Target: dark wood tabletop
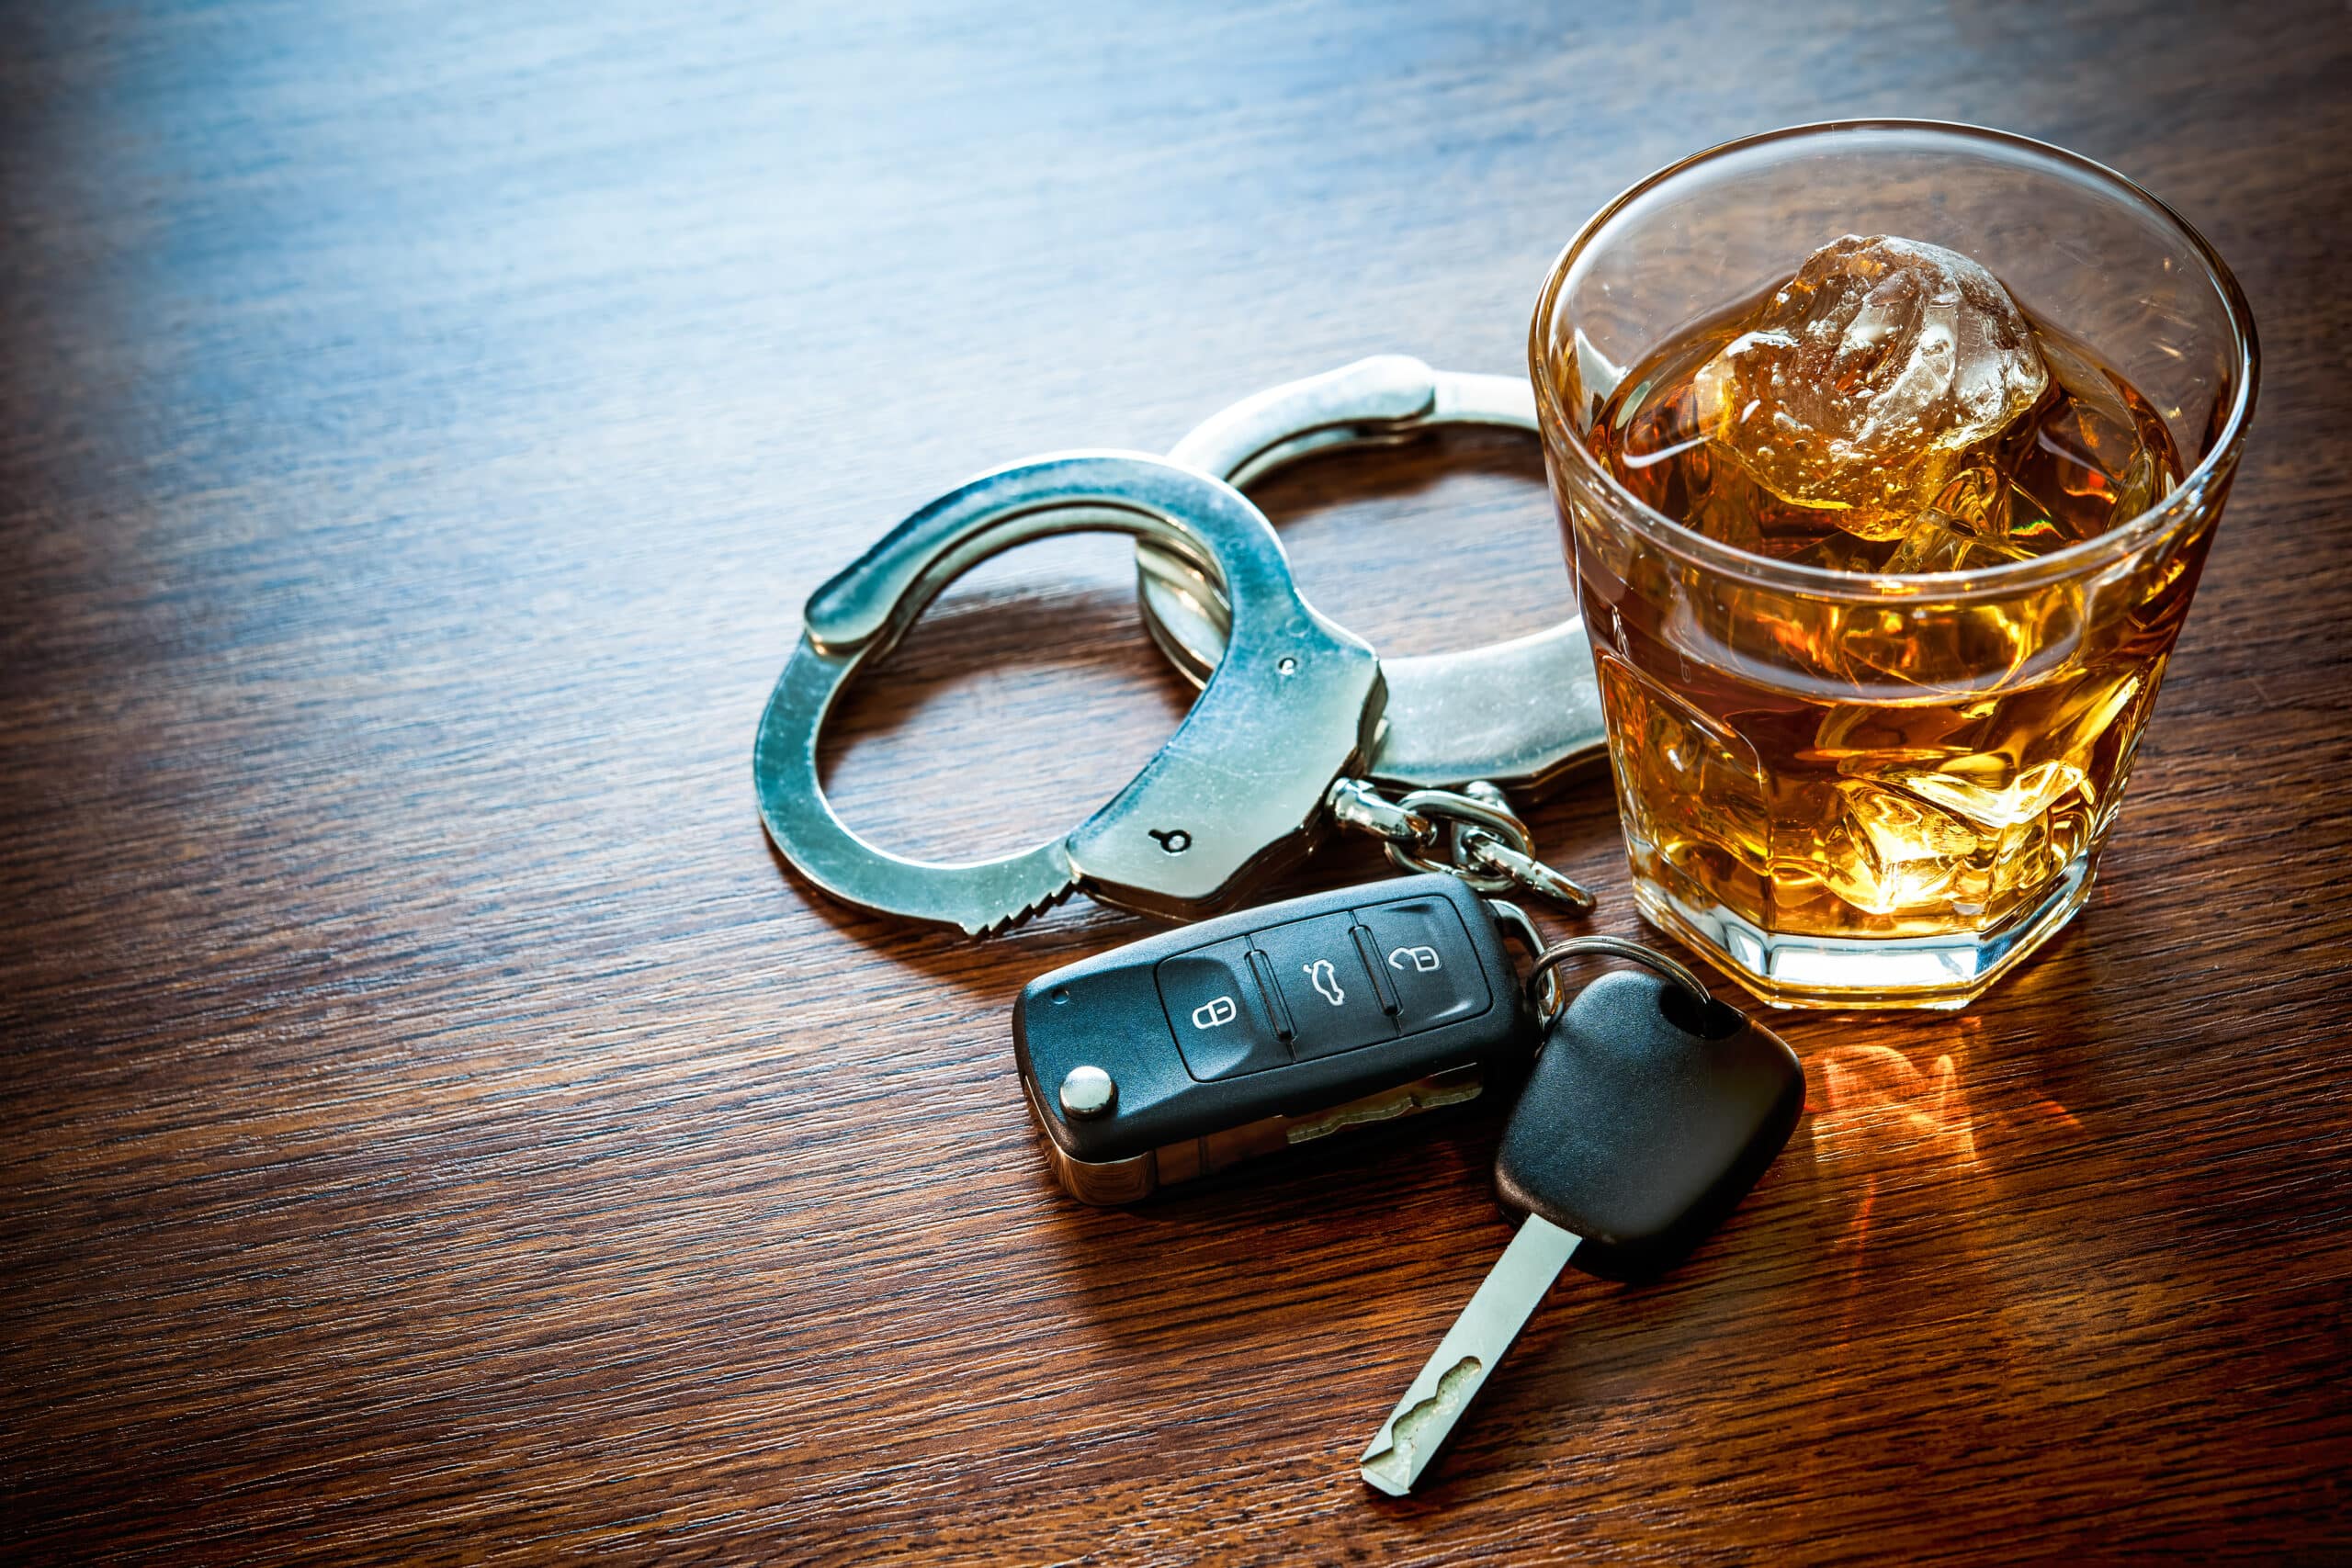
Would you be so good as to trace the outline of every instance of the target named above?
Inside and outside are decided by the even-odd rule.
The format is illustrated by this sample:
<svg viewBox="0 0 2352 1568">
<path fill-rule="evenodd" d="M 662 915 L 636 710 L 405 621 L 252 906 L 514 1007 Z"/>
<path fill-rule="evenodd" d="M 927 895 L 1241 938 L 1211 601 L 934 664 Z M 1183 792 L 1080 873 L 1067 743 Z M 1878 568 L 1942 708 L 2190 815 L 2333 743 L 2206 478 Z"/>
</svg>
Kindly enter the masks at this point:
<svg viewBox="0 0 2352 1568">
<path fill-rule="evenodd" d="M 0 54 L 0 1541 L 14 1561 L 1312 1562 L 2352 1559 L 2352 1043 L 2346 623 L 2352 615 L 2352 22 L 2344 7 L 1778 5 L 1531 9 L 1466 6 L 650 7 L 125 2 L 14 6 Z M 1775 1015 L 1808 1069 L 1808 1117 L 1755 1196 L 1682 1268 L 1653 1285 L 1562 1280 L 1422 1495 L 1390 1503 L 1358 1482 L 1354 1457 L 1509 1235 L 1487 1185 L 1498 1108 L 1432 1119 L 1125 1211 L 1081 1208 L 1050 1179 L 1018 1095 L 1008 1019 L 1027 978 L 1154 928 L 1082 899 L 985 942 L 830 905 L 768 849 L 749 782 L 752 728 L 813 588 L 914 506 L 978 469 L 1044 449 L 1167 446 L 1234 398 L 1376 351 L 1513 374 L 1546 263 L 1599 203 L 1673 157 L 1778 123 L 1886 113 L 1993 123 L 2082 151 L 2150 185 L 2233 261 L 2260 321 L 2263 386 L 2246 458 L 2091 906 L 2043 955 L 1960 1015 Z M 1126 545 L 1105 536 L 1023 547 L 957 584 L 845 714 L 827 755 L 845 818 L 904 852 L 968 858 L 1067 829 L 1149 757 L 1190 699 L 1137 628 Z M 1466 647 L 1556 619 L 1569 587 L 1532 444 L 1500 432 L 1298 467 L 1260 488 L 1313 601 L 1394 654 Z M 1591 930 L 1639 931 L 1607 789 L 1588 780 L 1533 814 L 1541 844 L 1602 896 Z M 1338 843 L 1276 893 L 1380 875 L 1376 852 Z"/>
</svg>

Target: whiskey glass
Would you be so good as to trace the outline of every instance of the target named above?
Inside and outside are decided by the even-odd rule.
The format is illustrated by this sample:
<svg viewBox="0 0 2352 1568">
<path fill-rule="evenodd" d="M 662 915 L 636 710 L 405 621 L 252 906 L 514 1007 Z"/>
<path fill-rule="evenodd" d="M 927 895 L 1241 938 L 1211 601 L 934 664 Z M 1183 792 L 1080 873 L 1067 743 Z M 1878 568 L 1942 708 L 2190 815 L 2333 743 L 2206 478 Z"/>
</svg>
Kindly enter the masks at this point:
<svg viewBox="0 0 2352 1568">
<path fill-rule="evenodd" d="M 1966 126 L 1882 119 L 1802 126 L 1720 145 L 1643 179 L 1583 225 L 1548 273 L 1532 320 L 1529 354 L 1548 470 L 1599 670 L 1619 804 L 1639 908 L 1772 1005 L 1847 1008 L 1962 1007 L 2061 929 L 2086 900 L 2235 470 L 2256 390 L 2257 346 L 2248 305 L 2225 264 L 2185 220 L 2132 181 L 2083 157 L 2023 138 Z M 1639 502 L 1592 450 L 1592 423 L 1626 373 L 1695 323 L 1792 274 L 1813 251 L 1845 234 L 1901 236 L 1962 252 L 1987 267 L 2030 315 L 2087 344 L 2157 411 L 2186 474 L 2150 508 L 2056 552 L 1979 570 L 1915 576 L 1844 572 L 1748 553 L 1699 533 Z"/>
</svg>

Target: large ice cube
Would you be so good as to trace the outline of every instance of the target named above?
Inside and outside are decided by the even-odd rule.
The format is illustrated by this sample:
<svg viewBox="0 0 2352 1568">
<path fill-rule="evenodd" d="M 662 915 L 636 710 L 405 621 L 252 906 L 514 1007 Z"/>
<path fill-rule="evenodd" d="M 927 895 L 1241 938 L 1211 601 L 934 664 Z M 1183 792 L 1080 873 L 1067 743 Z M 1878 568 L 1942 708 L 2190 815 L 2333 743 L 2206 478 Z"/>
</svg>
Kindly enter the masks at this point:
<svg viewBox="0 0 2352 1568">
<path fill-rule="evenodd" d="M 2049 373 L 2025 317 L 1999 282 L 1977 262 L 1941 247 L 1895 237 L 1848 235 L 1817 251 L 1696 377 L 1697 412 L 1704 430 L 1766 489 L 1792 504 L 1823 510 L 1845 532 L 1873 540 L 1896 538 L 1980 447 L 2029 411 L 2049 385 Z"/>
<path fill-rule="evenodd" d="M 2081 767 L 2068 761 L 2046 761 L 2020 770 L 2012 768 L 2007 756 L 1986 754 L 1975 757 L 1948 760 L 1934 769 L 1889 769 L 1878 775 L 1883 782 L 1930 802 L 1982 830 L 2005 829 L 2040 819 L 2069 795 L 2089 795 L 2088 777 Z"/>
<path fill-rule="evenodd" d="M 2031 558 L 2031 550 L 1996 537 L 1982 537 L 1947 513 L 1932 508 L 1911 520 L 1899 536 L 1901 541 L 1882 570 L 1889 573 L 1904 575 L 1963 572 Z"/>
<path fill-rule="evenodd" d="M 1818 873 L 1826 886 L 1847 903 L 1872 914 L 1898 914 L 1953 895 L 1955 885 L 1980 847 L 1979 836 L 1966 823 L 1929 804 L 1859 778 L 1838 782 L 1829 797 L 1830 813 L 1821 834 Z"/>
</svg>

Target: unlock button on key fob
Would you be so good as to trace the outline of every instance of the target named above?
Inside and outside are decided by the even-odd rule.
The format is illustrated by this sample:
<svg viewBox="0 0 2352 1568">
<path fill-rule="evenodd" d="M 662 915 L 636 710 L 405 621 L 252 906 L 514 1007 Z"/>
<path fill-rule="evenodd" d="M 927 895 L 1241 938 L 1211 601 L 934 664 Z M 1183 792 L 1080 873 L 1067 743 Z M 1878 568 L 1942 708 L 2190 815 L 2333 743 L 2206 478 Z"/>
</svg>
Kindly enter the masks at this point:
<svg viewBox="0 0 2352 1568">
<path fill-rule="evenodd" d="M 1249 939 L 1245 936 L 1165 959 L 1157 965 L 1156 979 L 1168 1021 L 1189 1074 L 1201 1082 L 1229 1077 L 1290 1064 L 1293 1058 L 1275 1028 L 1251 966 Z"/>
<path fill-rule="evenodd" d="M 1408 1033 L 1484 1015 L 1492 1002 L 1487 984 L 1459 915 L 1447 898 L 1424 897 L 1359 908 L 1355 915 L 1369 933 L 1369 954 L 1398 998 L 1401 1027 Z"/>
</svg>

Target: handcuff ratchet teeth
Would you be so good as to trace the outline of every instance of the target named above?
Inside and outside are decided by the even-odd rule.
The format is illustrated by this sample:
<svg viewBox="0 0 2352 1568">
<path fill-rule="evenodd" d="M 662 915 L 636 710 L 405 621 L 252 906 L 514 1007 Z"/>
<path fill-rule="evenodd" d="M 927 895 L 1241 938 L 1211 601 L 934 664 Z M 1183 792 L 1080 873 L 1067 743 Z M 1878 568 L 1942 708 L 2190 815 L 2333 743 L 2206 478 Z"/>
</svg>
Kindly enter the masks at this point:
<svg viewBox="0 0 2352 1568">
<path fill-rule="evenodd" d="M 783 856 L 826 892 L 867 908 L 986 933 L 1013 924 L 1083 887 L 1100 900 L 1169 919 L 1195 919 L 1237 903 L 1256 881 L 1310 848 L 1332 783 L 1357 768 L 1374 741 L 1385 698 L 1379 661 L 1369 646 L 1312 609 L 1297 593 L 1281 542 L 1259 509 L 1226 482 L 1160 457 L 1117 452 L 1070 452 L 992 469 L 922 508 L 809 599 L 803 634 L 765 707 L 755 747 L 754 779 L 765 828 Z M 1035 537 L 1083 530 L 1122 531 L 1215 575 L 1231 608 L 1231 637 L 1217 670 L 1175 732 L 1131 783 L 1071 832 L 1017 853 L 964 864 L 916 862 L 873 847 L 842 822 L 821 793 L 817 739 L 834 702 L 858 671 L 881 660 L 948 582 L 983 559 Z"/>
</svg>

